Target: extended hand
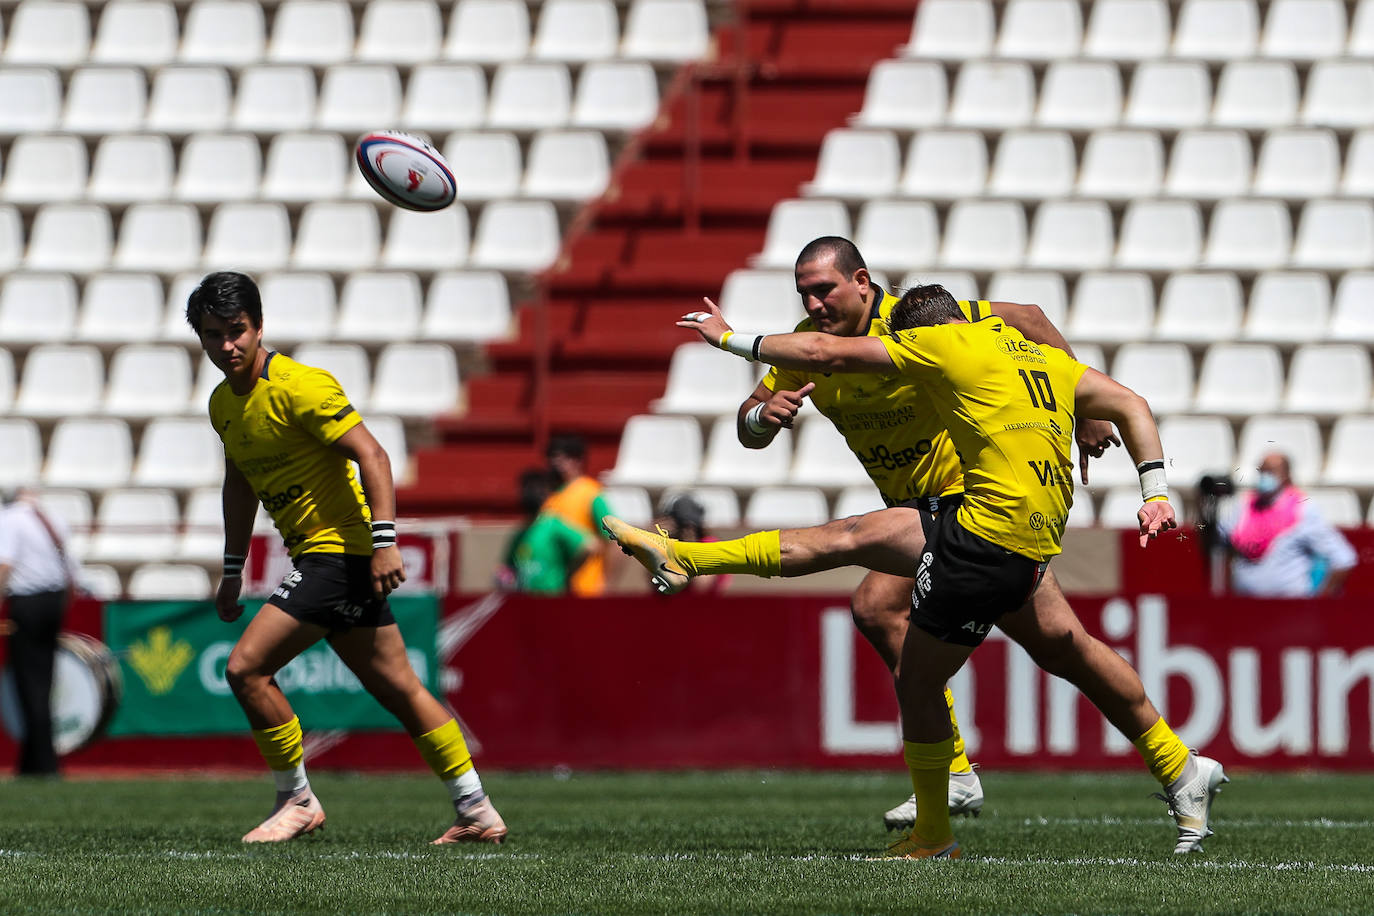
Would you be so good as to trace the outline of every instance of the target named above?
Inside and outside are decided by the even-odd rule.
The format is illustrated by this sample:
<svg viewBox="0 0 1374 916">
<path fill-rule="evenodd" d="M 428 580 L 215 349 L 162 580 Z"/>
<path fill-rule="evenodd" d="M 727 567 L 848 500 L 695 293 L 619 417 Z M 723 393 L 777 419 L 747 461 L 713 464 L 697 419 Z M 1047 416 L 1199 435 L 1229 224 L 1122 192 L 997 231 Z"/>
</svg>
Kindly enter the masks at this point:
<svg viewBox="0 0 1374 916">
<path fill-rule="evenodd" d="M 378 598 L 384 598 L 405 580 L 403 561 L 398 547 L 393 546 L 374 550 L 371 562 L 371 568 L 374 593 Z"/>
<path fill-rule="evenodd" d="M 703 297 L 703 302 L 706 308 L 702 311 L 692 312 L 685 315 L 674 324 L 679 327 L 698 331 L 706 342 L 718 348 L 725 333 L 732 330 L 722 317 L 720 309 L 711 299 Z"/>
<path fill-rule="evenodd" d="M 763 422 L 773 427 L 792 428 L 796 417 L 803 404 L 805 397 L 815 389 L 814 382 L 809 382 L 796 391 L 780 390 L 774 393 L 764 405 L 759 418 Z"/>
<path fill-rule="evenodd" d="M 215 600 L 216 611 L 223 622 L 234 622 L 241 616 L 245 609 L 243 604 L 238 602 L 243 581 L 238 577 L 222 579 L 217 592 Z"/>
<path fill-rule="evenodd" d="M 1177 527 L 1173 508 L 1167 500 L 1156 500 L 1151 502 L 1144 503 L 1138 513 L 1140 537 L 1140 547 L 1145 548 L 1150 540 L 1157 538 L 1160 533 Z"/>
<path fill-rule="evenodd" d="M 1089 458 L 1099 458 L 1113 445 L 1121 446 L 1121 442 L 1109 421 L 1083 418 L 1078 421 L 1075 431 L 1075 438 L 1079 448 L 1079 461 L 1082 483 L 1086 486 L 1089 481 L 1088 472 Z"/>
</svg>

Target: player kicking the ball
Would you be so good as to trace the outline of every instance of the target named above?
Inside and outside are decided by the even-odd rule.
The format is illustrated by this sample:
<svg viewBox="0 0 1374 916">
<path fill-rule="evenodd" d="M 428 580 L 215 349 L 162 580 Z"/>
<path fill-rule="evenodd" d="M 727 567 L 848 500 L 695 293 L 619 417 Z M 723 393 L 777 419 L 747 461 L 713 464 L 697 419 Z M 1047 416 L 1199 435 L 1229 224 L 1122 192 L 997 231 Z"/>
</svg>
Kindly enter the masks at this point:
<svg viewBox="0 0 1374 916">
<path fill-rule="evenodd" d="M 912 288 L 891 311 L 889 335 L 849 337 L 813 332 L 751 337 L 734 334 L 708 299 L 708 311 L 686 316 L 679 326 L 697 329 L 708 342 L 742 356 L 790 369 L 902 375 L 926 391 L 960 458 L 964 476 L 963 498 L 933 517 L 910 508 L 892 508 L 807 529 L 759 532 L 734 541 L 705 544 L 680 542 L 633 528 L 610 516 L 603 522 L 611 536 L 650 570 L 660 591 L 678 591 L 694 575 L 732 572 L 793 577 L 849 564 L 916 581 L 896 680 L 906 759 L 918 803 L 912 832 L 889 849 L 888 858 L 958 858 L 945 796 L 956 741 L 945 701 L 945 685 L 1004 615 L 1021 613 L 1057 553 L 1072 497 L 1071 437 L 1076 414 L 1116 422 L 1140 472 L 1143 502 L 1139 515 L 1142 546 L 1174 526 L 1157 429 L 1145 400 L 1106 376 L 1070 359 L 1062 350 L 1033 344 L 995 315 L 971 322 L 941 286 Z M 1174 852 L 1200 851 L 1214 797 L 1226 779 L 1221 765 L 1188 749 L 1160 717 L 1136 745 L 1161 783 L 1179 831 Z"/>
<path fill-rule="evenodd" d="M 449 789 L 457 819 L 434 843 L 502 842 L 508 830 L 484 791 L 456 718 L 423 686 L 412 668 L 386 596 L 406 578 L 396 541 L 394 491 L 388 458 L 331 374 L 263 349 L 261 299 L 254 281 L 238 272 L 208 274 L 189 296 L 186 316 L 207 355 L 226 378 L 211 394 L 208 414 L 226 450 L 223 501 L 225 536 L 224 573 L 214 603 L 221 619 L 230 623 L 240 617 L 241 574 L 259 501 L 269 511 L 295 567 L 244 630 L 228 659 L 226 677 L 276 783 L 276 802 L 269 817 L 243 837 L 244 842 L 280 842 L 313 832 L 324 825 L 325 814 L 307 779 L 300 723 L 274 678 L 276 671 L 323 638 L 368 690 L 405 727 L 426 762 Z M 349 462 L 358 462 L 361 488 Z"/>
</svg>

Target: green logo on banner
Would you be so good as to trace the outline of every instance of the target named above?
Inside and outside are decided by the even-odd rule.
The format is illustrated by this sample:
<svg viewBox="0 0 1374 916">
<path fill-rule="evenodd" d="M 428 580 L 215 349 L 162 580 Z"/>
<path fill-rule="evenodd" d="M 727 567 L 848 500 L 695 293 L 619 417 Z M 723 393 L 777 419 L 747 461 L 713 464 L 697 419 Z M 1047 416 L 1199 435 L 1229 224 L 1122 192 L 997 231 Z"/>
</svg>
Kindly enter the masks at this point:
<svg viewBox="0 0 1374 916">
<path fill-rule="evenodd" d="M 262 602 L 248 603 L 246 613 L 232 625 L 221 622 L 210 602 L 112 602 L 105 606 L 105 641 L 122 664 L 125 695 L 108 731 L 112 735 L 193 735 L 243 732 L 247 723 L 225 680 L 225 670 L 232 648 Z M 275 675 L 306 730 L 374 730 L 398 728 L 397 720 L 380 707 L 324 640 L 308 649 Z M 439 601 L 433 596 L 392 597 L 389 602 L 405 639 L 408 657 L 422 683 L 437 693 L 436 634 Z"/>
</svg>

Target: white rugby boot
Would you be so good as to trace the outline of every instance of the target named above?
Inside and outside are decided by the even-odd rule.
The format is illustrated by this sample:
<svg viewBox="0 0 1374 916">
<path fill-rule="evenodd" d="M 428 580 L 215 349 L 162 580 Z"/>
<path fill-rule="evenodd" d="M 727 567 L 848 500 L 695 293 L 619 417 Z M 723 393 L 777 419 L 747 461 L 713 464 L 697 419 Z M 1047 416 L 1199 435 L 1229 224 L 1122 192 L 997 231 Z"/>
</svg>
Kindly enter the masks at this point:
<svg viewBox="0 0 1374 916">
<path fill-rule="evenodd" d="M 249 843 L 280 842 L 287 841 L 323 828 L 326 816 L 318 800 L 310 789 L 306 789 L 285 799 L 268 818 L 242 838 L 242 842 Z"/>
<path fill-rule="evenodd" d="M 484 842 L 500 845 L 505 839 L 508 831 L 505 823 L 488 798 L 484 796 L 481 801 L 459 812 L 453 825 L 437 838 L 432 841 L 432 845 L 443 845 L 470 842 Z"/>
<path fill-rule="evenodd" d="M 1202 840 L 1214 833 L 1209 827 L 1210 809 L 1223 784 L 1230 782 L 1220 763 L 1193 750 L 1182 774 L 1162 792 L 1153 796 L 1164 800 L 1178 827 L 1178 837 L 1173 853 L 1180 854 L 1203 851 Z"/>
<path fill-rule="evenodd" d="M 974 770 L 964 773 L 951 773 L 949 778 L 948 797 L 948 805 L 950 816 L 979 816 L 984 802 L 984 795 L 979 778 Z M 884 814 L 884 824 L 889 831 L 900 829 L 910 829 L 914 827 L 917 814 L 916 796 L 912 794 L 907 800 Z"/>
</svg>

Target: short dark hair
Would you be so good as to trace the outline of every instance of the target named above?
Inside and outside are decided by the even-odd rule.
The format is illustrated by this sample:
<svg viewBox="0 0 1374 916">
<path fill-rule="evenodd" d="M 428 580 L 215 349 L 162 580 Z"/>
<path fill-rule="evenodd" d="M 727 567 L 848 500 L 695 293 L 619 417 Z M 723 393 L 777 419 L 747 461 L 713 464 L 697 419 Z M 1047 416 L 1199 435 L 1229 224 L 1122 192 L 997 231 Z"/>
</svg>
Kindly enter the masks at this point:
<svg viewBox="0 0 1374 916">
<path fill-rule="evenodd" d="M 529 516 L 538 513 L 544 502 L 554 489 L 554 483 L 548 470 L 540 468 L 531 468 L 522 472 L 519 478 L 519 498 L 522 511 Z"/>
<path fill-rule="evenodd" d="M 853 242 L 840 236 L 824 236 L 809 242 L 798 255 L 796 266 L 810 262 L 828 254 L 833 256 L 833 267 L 848 279 L 859 269 L 867 269 L 866 262 Z"/>
<path fill-rule="evenodd" d="M 577 435 L 566 434 L 552 436 L 546 449 L 546 457 L 551 459 L 557 456 L 569 457 L 578 460 L 585 460 L 586 454 L 586 444 L 584 439 Z"/>
<path fill-rule="evenodd" d="M 888 319 L 889 330 L 895 332 L 912 328 L 942 324 L 963 317 L 958 302 L 944 287 L 938 284 L 914 286 L 905 292 L 898 303 L 893 307 Z"/>
<path fill-rule="evenodd" d="M 262 327 L 262 308 L 260 292 L 254 281 L 245 274 L 232 271 L 221 271 L 206 275 L 195 289 L 189 294 L 186 310 L 186 318 L 191 327 L 199 334 L 202 320 L 206 315 L 213 315 L 225 320 L 236 318 L 241 312 L 246 314 L 253 328 L 257 329 Z"/>
</svg>

